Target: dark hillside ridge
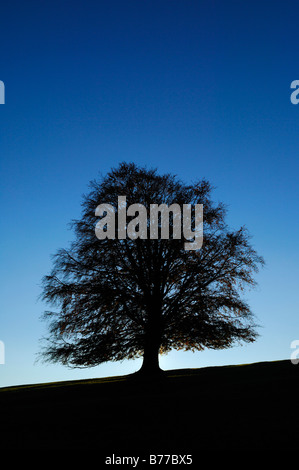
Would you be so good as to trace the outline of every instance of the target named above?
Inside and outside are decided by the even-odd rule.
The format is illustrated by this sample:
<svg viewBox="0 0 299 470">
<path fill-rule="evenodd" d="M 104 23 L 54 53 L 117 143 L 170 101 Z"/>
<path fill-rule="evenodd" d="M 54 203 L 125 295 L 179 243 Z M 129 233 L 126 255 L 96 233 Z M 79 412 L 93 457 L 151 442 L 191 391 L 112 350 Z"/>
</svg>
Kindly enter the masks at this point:
<svg viewBox="0 0 299 470">
<path fill-rule="evenodd" d="M 191 454 L 207 449 L 261 450 L 294 449 L 299 437 L 299 413 L 297 403 L 299 384 L 299 367 L 287 360 L 234 366 L 211 367 L 195 369 L 172 370 L 165 372 L 165 377 L 155 380 L 139 380 L 135 375 L 12 387 L 0 389 L 1 424 L 2 431 L 0 449 L 96 449 L 99 455 L 120 454 L 135 455 L 139 453 L 182 454 Z"/>
</svg>

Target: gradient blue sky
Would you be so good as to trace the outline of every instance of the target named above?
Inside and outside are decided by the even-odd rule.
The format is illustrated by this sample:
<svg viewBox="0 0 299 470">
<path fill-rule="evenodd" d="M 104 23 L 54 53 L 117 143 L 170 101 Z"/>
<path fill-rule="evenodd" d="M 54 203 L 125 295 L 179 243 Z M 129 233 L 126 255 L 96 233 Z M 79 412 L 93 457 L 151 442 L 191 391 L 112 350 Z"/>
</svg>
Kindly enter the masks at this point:
<svg viewBox="0 0 299 470">
<path fill-rule="evenodd" d="M 1 5 L 0 28 L 0 78 L 6 86 L 6 104 L 0 106 L 1 218 L 0 340 L 5 343 L 5 364 L 0 365 L 0 386 L 124 374 L 138 370 L 140 360 L 106 364 L 88 370 L 72 370 L 55 365 L 35 364 L 40 339 L 46 332 L 46 325 L 39 319 L 46 306 L 38 300 L 41 277 L 51 269 L 51 256 L 59 247 L 66 247 L 73 236 L 67 226 L 69 220 L 80 217 L 82 194 L 87 191 L 89 181 L 125 160 L 156 167 L 161 172 L 174 172 L 187 182 L 204 177 L 215 186 L 214 199 L 228 204 L 228 223 L 235 228 L 245 224 L 253 236 L 252 243 L 266 261 L 266 266 L 257 277 L 259 288 L 245 294 L 260 324 L 260 337 L 254 344 L 234 347 L 228 350 L 197 353 L 173 352 L 161 359 L 162 368 L 196 367 L 288 359 L 291 353 L 290 343 L 299 337 L 298 282 L 299 278 L 298 233 L 299 107 L 290 103 L 291 82 L 299 78 L 298 46 L 299 42 L 298 23 L 299 6 L 297 1 L 167 0 L 43 1 L 7 1 Z"/>
</svg>

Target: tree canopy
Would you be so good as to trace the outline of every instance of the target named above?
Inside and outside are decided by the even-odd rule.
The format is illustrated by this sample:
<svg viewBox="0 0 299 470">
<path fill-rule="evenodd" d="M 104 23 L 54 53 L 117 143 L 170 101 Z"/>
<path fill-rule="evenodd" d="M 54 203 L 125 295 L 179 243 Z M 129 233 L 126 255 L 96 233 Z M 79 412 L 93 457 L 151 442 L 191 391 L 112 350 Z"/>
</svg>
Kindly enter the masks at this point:
<svg viewBox="0 0 299 470">
<path fill-rule="evenodd" d="M 43 278 L 41 298 L 52 306 L 51 310 L 44 313 L 44 318 L 49 320 L 49 336 L 42 354 L 44 359 L 75 367 L 92 367 L 108 361 L 118 361 L 129 358 L 143 357 L 142 370 L 149 373 L 159 370 L 159 353 L 168 353 L 171 349 L 200 351 L 206 348 L 221 349 L 230 347 L 237 342 L 253 342 L 257 336 L 256 326 L 250 306 L 242 297 L 244 288 L 256 286 L 254 276 L 264 262 L 251 245 L 249 234 L 245 226 L 233 231 L 225 223 L 226 207 L 221 203 L 214 203 L 211 198 L 212 186 L 205 178 L 191 184 L 185 184 L 176 175 L 159 173 L 155 170 L 124 162 L 104 176 L 90 182 L 89 191 L 83 198 L 81 219 L 71 222 L 75 237 L 68 248 L 58 250 L 53 257 L 53 270 Z M 118 196 L 125 196 L 128 205 L 139 203 L 149 210 L 151 204 L 178 204 L 180 208 L 185 204 L 203 204 L 203 243 L 199 250 L 186 250 L 183 237 L 175 239 L 173 232 L 174 217 L 169 217 L 170 228 L 169 239 L 161 238 L 151 239 L 149 222 L 147 226 L 147 237 L 98 238 L 94 231 L 99 218 L 96 214 L 96 208 L 102 203 L 111 204 L 118 213 Z M 123 230 L 117 218 L 115 222 L 116 234 Z M 135 218 L 127 215 L 127 223 Z M 194 210 L 191 223 L 195 223 Z M 159 229 L 161 234 L 161 222 L 159 218 Z"/>
</svg>

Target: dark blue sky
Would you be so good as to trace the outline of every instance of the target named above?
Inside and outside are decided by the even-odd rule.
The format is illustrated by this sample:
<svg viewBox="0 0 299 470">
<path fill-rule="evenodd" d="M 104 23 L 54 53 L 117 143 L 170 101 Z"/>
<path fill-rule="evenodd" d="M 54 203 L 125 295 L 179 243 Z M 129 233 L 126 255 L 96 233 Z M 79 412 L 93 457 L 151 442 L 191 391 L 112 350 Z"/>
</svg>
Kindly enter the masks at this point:
<svg viewBox="0 0 299 470">
<path fill-rule="evenodd" d="M 0 339 L 5 345 L 5 364 L 0 366 L 0 386 L 15 384 L 127 373 L 139 367 L 139 361 L 120 364 L 109 364 L 84 372 L 70 371 L 61 367 L 34 365 L 39 339 L 46 331 L 39 317 L 46 306 L 37 301 L 41 277 L 51 268 L 50 255 L 66 245 L 73 235 L 66 229 L 69 221 L 80 216 L 80 203 L 89 181 L 124 160 L 157 167 L 160 172 L 173 172 L 187 182 L 204 177 L 215 186 L 214 198 L 228 204 L 228 222 L 235 228 L 245 224 L 253 235 L 252 244 L 265 258 L 267 266 L 258 277 L 259 289 L 246 295 L 261 325 L 259 340 L 252 345 L 196 354 L 172 353 L 160 361 L 164 368 L 194 367 L 290 358 L 290 342 L 299 338 L 298 282 L 298 199 L 299 107 L 290 103 L 291 82 L 299 78 L 298 43 L 298 22 L 299 6 L 297 1 L 192 1 L 178 0 L 136 1 L 11 1 L 1 6 L 0 29 L 0 79 L 5 83 L 6 103 L 0 106 L 1 216 L 1 278 Z"/>
</svg>

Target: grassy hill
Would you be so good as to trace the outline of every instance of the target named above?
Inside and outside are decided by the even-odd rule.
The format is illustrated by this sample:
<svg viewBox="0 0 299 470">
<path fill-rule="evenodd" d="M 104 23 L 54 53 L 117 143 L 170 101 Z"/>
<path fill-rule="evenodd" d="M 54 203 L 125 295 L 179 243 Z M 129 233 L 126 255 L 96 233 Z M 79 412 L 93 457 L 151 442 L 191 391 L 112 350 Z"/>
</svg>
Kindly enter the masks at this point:
<svg viewBox="0 0 299 470">
<path fill-rule="evenodd" d="M 164 378 L 156 381 L 137 380 L 134 376 L 122 376 L 103 379 L 61 382 L 4 388 L 0 389 L 1 431 L 0 449 L 96 449 L 99 455 L 114 453 L 133 455 L 140 453 L 190 453 L 208 449 L 222 450 L 295 449 L 299 436 L 299 413 L 297 404 L 299 385 L 299 367 L 287 360 L 243 365 L 166 371 Z"/>
</svg>

